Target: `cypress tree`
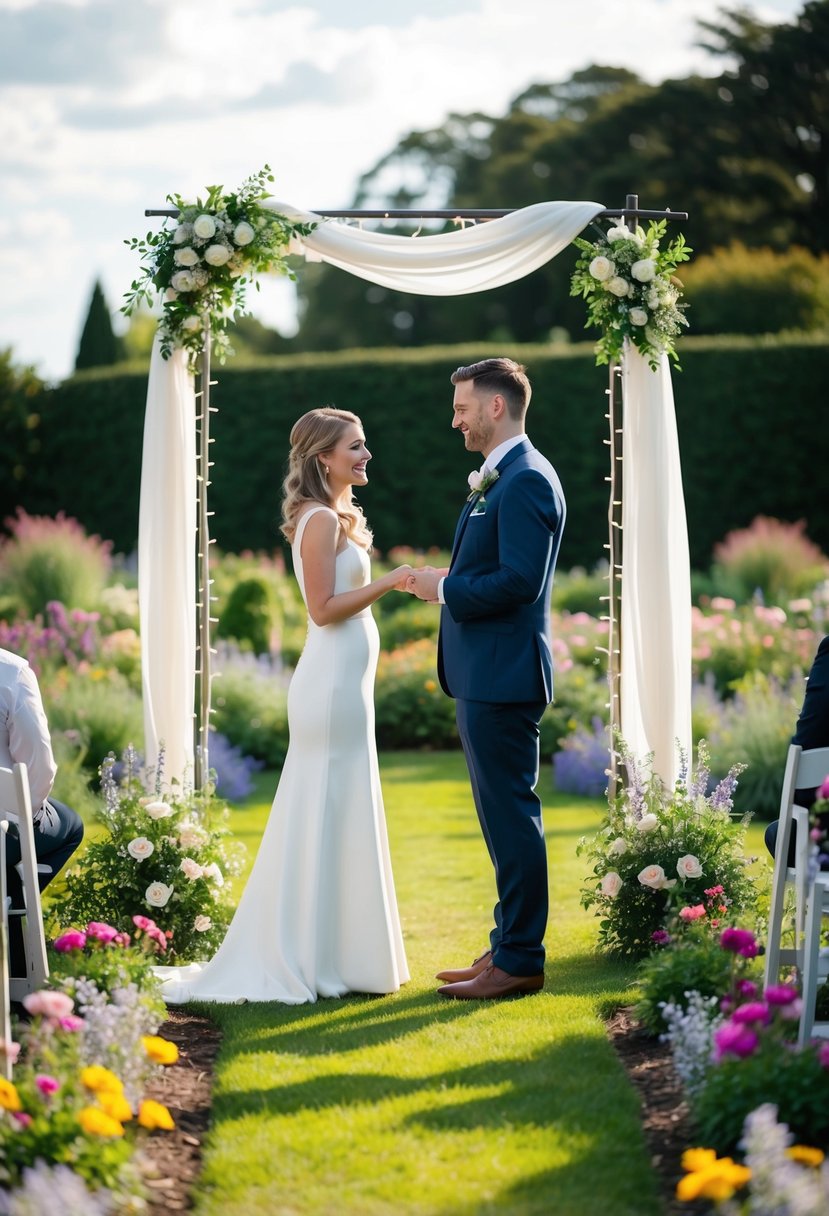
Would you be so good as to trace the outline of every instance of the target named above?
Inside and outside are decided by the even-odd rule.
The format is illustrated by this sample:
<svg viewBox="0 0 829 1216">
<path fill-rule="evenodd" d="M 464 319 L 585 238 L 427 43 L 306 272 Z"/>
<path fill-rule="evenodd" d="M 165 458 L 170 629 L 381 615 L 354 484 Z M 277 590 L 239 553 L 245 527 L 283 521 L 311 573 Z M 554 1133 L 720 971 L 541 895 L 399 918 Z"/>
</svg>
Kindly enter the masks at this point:
<svg viewBox="0 0 829 1216">
<path fill-rule="evenodd" d="M 100 281 L 96 280 L 94 286 L 86 319 L 82 332 L 75 364 L 75 371 L 93 367 L 110 365 L 119 362 L 122 358 L 121 342 L 114 332 L 109 311 L 104 296 Z"/>
</svg>

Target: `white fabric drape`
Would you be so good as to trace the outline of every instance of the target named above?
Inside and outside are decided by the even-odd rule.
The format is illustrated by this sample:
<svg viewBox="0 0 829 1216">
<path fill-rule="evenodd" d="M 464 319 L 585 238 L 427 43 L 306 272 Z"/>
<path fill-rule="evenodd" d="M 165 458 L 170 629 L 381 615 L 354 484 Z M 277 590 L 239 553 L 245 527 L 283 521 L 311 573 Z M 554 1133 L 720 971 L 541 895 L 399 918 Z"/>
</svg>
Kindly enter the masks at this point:
<svg viewBox="0 0 829 1216">
<path fill-rule="evenodd" d="M 151 356 L 143 446 L 139 520 L 138 573 L 146 765 L 156 768 L 162 744 L 165 750 L 163 770 L 166 783 L 193 777 L 196 610 L 195 538 L 196 528 L 195 386 L 184 351 L 175 351 L 168 360 L 162 359 L 157 335 Z"/>
<path fill-rule="evenodd" d="M 688 539 L 673 395 L 668 358 L 664 354 L 655 372 L 632 344 L 627 343 L 622 363 L 623 403 L 621 641 L 621 732 L 627 746 L 641 760 L 653 752 L 653 768 L 671 788 L 679 771 L 678 744 L 689 754 L 691 743 L 691 601 Z"/>
<path fill-rule="evenodd" d="M 684 516 L 668 366 L 653 374 L 634 352 L 625 375 L 624 525 L 622 725 L 631 749 L 643 755 L 655 750 L 657 772 L 671 780 L 674 736 L 687 740 L 683 723 L 690 720 L 690 605 Z M 195 641 L 195 530 L 196 490 L 193 382 L 181 352 L 163 361 L 155 345 L 148 388 L 139 531 L 139 582 L 145 710 L 145 750 L 152 764 L 162 740 L 166 745 L 165 778 L 181 780 L 192 763 Z M 366 231 L 270 200 L 268 206 L 292 219 L 318 225 L 300 244 L 307 257 L 327 262 L 379 285 L 411 293 L 445 296 L 485 290 L 509 283 L 535 270 L 566 247 L 603 207 L 595 202 L 549 202 L 523 208 L 501 218 L 448 233 L 414 238 Z M 660 562 L 669 553 L 670 573 Z"/>
</svg>

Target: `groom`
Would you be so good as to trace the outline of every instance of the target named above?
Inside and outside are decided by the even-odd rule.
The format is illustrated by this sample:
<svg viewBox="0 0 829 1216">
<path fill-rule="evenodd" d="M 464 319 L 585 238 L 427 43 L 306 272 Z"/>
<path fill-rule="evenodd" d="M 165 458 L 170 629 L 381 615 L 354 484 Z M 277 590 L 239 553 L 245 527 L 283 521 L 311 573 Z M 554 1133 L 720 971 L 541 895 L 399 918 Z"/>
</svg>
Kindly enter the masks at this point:
<svg viewBox="0 0 829 1216">
<path fill-rule="evenodd" d="M 555 469 L 530 443 L 523 428 L 532 390 L 523 366 L 507 358 L 490 358 L 456 370 L 450 378 L 455 387 L 452 427 L 462 433 L 467 451 L 481 453 L 486 460 L 479 474 L 469 475 L 472 491 L 458 521 L 449 570 L 422 569 L 409 576 L 408 589 L 422 599 L 442 603 L 437 667 L 443 690 L 456 700 L 456 717 L 481 828 L 495 871 L 498 897 L 489 947 L 469 968 L 440 972 L 441 994 L 458 999 L 492 999 L 534 992 L 544 987 L 544 937 L 548 911 L 547 868 L 540 800 L 535 792 L 539 769 L 539 721 L 554 692 L 550 636 L 550 593 L 565 517 L 565 501 Z"/>
</svg>

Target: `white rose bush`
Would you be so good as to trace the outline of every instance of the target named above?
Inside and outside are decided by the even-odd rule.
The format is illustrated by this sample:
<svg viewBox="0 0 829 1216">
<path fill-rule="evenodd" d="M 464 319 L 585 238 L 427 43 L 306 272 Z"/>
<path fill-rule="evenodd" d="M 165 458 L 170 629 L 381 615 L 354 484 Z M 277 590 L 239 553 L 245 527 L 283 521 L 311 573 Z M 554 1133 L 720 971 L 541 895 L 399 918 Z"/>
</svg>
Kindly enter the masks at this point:
<svg viewBox="0 0 829 1216">
<path fill-rule="evenodd" d="M 88 843 L 78 859 L 66 872 L 65 890 L 51 903 L 49 912 L 59 926 L 103 920 L 125 934 L 133 933 L 136 916 L 155 925 L 166 943 L 165 961 L 183 962 L 212 957 L 221 942 L 234 910 L 227 880 L 240 872 L 243 846 L 232 841 L 226 825 L 228 810 L 215 800 L 211 785 L 204 792 L 177 786 L 161 795 L 161 771 L 155 774 L 156 789 L 148 792 L 142 780 L 135 751 L 127 748 L 122 761 L 123 776 L 117 781 L 115 757 L 109 756 L 101 768 L 103 806 L 99 816 L 103 831 Z"/>
<path fill-rule="evenodd" d="M 192 365 L 202 350 L 205 328 L 209 329 L 214 350 L 221 363 L 230 351 L 226 330 L 227 323 L 246 312 L 246 289 L 252 282 L 258 291 L 257 275 L 272 272 L 295 278 L 286 260 L 291 240 L 308 234 L 314 225 L 297 224 L 260 204 L 270 196 L 265 185 L 274 180 L 268 165 L 247 179 L 237 191 L 224 194 L 222 186 L 209 186 L 205 197 L 189 203 L 175 193 L 166 200 L 180 211 L 178 220 L 143 238 L 129 238 L 125 243 L 140 256 L 143 269 L 126 294 L 121 311 L 129 317 L 144 301 L 150 306 L 158 294 L 164 303 L 160 322 L 161 354 L 167 359 L 175 348 L 187 349 Z"/>
<path fill-rule="evenodd" d="M 679 366 L 674 342 L 687 322 L 682 301 L 682 284 L 675 274 L 677 265 L 688 260 L 692 251 L 680 234 L 661 249 L 667 226 L 666 219 L 650 223 L 646 231 L 639 227 L 630 230 L 624 223 L 610 228 L 605 236 L 593 243 L 578 237 L 574 242 L 580 252 L 571 281 L 571 295 L 585 297 L 589 313 L 584 327 L 598 326 L 603 332 L 596 346 L 596 360 L 599 365 L 620 361 L 625 339 L 632 341 L 655 371 L 662 354 L 666 354 Z"/>
<path fill-rule="evenodd" d="M 743 842 L 747 818 L 736 819 L 731 808 L 741 766 L 734 766 L 720 783 L 711 782 L 705 741 L 700 741 L 695 772 L 684 762 L 674 790 L 668 790 L 647 761 L 640 765 L 621 741 L 618 747 L 628 775 L 628 786 L 609 802 L 608 811 L 594 837 L 581 839 L 577 852 L 588 857 L 592 870 L 581 893 L 584 908 L 594 908 L 599 919 L 599 946 L 610 954 L 642 958 L 668 940 L 667 927 L 704 905 L 711 888 L 728 892 L 728 917 L 733 918 L 752 903 L 752 885 L 743 860 Z"/>
</svg>

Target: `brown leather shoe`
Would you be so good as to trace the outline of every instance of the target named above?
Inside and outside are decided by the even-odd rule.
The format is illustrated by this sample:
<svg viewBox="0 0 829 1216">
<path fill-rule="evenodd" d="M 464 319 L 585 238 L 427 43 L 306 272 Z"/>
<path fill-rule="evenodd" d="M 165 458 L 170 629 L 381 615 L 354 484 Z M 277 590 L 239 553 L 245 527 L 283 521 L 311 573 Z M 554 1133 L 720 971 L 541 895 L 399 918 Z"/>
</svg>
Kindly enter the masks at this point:
<svg viewBox="0 0 829 1216">
<path fill-rule="evenodd" d="M 455 983 L 473 979 L 484 971 L 491 961 L 492 952 L 489 948 L 482 955 L 475 959 L 470 967 L 456 970 L 447 970 L 437 973 L 435 977 L 448 983 Z"/>
<path fill-rule="evenodd" d="M 518 996 L 540 991 L 544 984 L 544 973 L 531 976 L 513 976 L 491 963 L 479 975 L 470 980 L 448 984 L 437 990 L 442 995 L 457 999 L 498 999 L 506 997 Z"/>
</svg>

